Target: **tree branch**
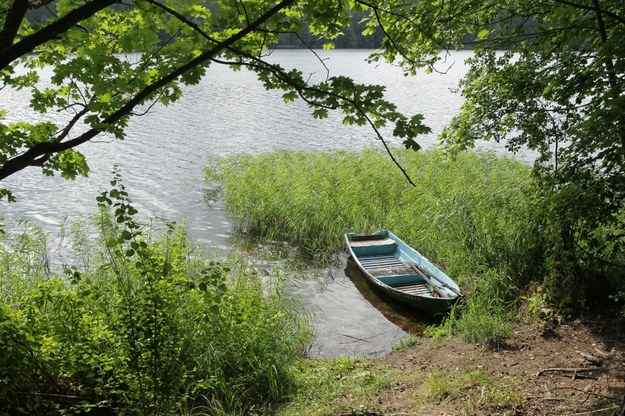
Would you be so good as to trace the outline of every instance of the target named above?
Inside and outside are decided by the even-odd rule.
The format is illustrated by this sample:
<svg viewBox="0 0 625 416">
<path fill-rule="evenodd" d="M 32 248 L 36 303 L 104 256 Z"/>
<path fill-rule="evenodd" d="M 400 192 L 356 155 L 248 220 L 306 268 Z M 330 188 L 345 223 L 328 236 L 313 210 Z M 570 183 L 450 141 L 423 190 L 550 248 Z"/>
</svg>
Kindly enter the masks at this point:
<svg viewBox="0 0 625 416">
<path fill-rule="evenodd" d="M 228 46 L 228 50 L 253 62 L 220 62 L 224 64 L 236 64 L 251 67 L 270 72 L 284 83 L 295 89 L 300 97 L 310 105 L 320 107 L 329 107 L 319 103 L 315 102 L 309 99 L 304 95 L 304 91 L 312 92 L 334 97 L 349 104 L 353 108 L 362 115 L 374 131 L 377 137 L 382 143 L 387 153 L 395 165 L 399 168 L 410 184 L 415 185 L 405 170 L 394 157 L 386 141 L 365 110 L 355 101 L 348 97 L 318 88 L 312 87 L 307 84 L 301 84 L 287 74 L 282 69 L 244 51 Z M 202 30 L 199 26 L 176 11 L 154 0 L 146 0 L 150 3 L 165 10 L 190 27 L 206 39 L 214 43 L 217 41 L 215 40 Z"/>
<path fill-rule="evenodd" d="M 5 19 L 4 26 L 0 32 L 0 51 L 3 51 L 12 45 L 28 9 L 29 4 L 28 0 L 15 0 L 8 10 Z"/>
<path fill-rule="evenodd" d="M 256 29 L 283 9 L 293 4 L 297 0 L 283 0 L 258 18 L 251 24 L 232 36 L 183 65 L 146 87 L 116 111 L 111 114 L 102 121 L 102 127 L 94 127 L 74 139 L 63 142 L 54 141 L 37 144 L 23 153 L 8 160 L 0 169 L 0 181 L 5 178 L 31 165 L 44 155 L 61 152 L 78 146 L 90 140 L 102 132 L 106 130 L 106 126 L 114 125 L 125 117 L 129 116 L 134 108 L 159 90 L 189 71 L 205 63 Z"/>
<path fill-rule="evenodd" d="M 570 1 L 564 0 L 554 0 L 555 2 L 566 5 L 576 8 L 593 12 L 598 12 L 609 17 L 613 18 L 619 22 L 625 25 L 625 18 L 619 15 L 608 10 L 602 9 L 601 8 L 597 9 L 593 1 L 593 6 L 587 6 L 583 4 L 575 3 Z"/>
<path fill-rule="evenodd" d="M 433 36 L 428 32 L 412 18 L 391 10 L 385 10 L 365 0 L 357 0 L 357 2 L 373 10 L 378 24 L 384 34 L 389 40 L 393 46 L 402 57 L 416 67 L 430 64 L 427 62 L 418 62 L 407 56 L 407 55 L 399 46 L 393 37 L 388 32 L 381 20 L 380 12 L 388 14 L 406 21 L 413 25 L 418 31 L 422 33 L 439 47 L 443 50 L 449 50 L 446 46 L 435 40 Z"/>
<path fill-rule="evenodd" d="M 302 85 L 292 78 L 286 73 L 279 68 L 260 59 L 252 56 L 242 51 L 235 51 L 239 54 L 257 63 L 247 62 L 233 62 L 229 63 L 223 62 L 221 63 L 230 64 L 241 65 L 268 71 L 286 84 L 295 89 L 300 97 L 308 104 L 313 107 L 319 107 L 331 109 L 337 109 L 314 101 L 305 96 L 304 92 L 319 93 L 336 98 L 348 104 L 348 105 L 339 106 L 339 108 L 352 107 L 362 116 L 373 130 L 377 138 L 382 144 L 392 161 L 400 170 L 404 176 L 412 186 L 416 186 L 409 175 L 393 154 L 386 140 L 378 129 L 366 110 L 361 107 L 356 101 L 346 96 L 311 86 L 306 84 Z"/>
<path fill-rule="evenodd" d="M 39 46 L 59 36 L 89 17 L 113 4 L 119 2 L 116 0 L 98 0 L 88 2 L 72 11 L 36 32 L 22 39 L 16 43 L 0 50 L 0 70 L 19 58 L 34 51 Z M 14 0 L 18 3 L 26 0 Z M 7 22 L 9 20 L 7 15 Z"/>
</svg>

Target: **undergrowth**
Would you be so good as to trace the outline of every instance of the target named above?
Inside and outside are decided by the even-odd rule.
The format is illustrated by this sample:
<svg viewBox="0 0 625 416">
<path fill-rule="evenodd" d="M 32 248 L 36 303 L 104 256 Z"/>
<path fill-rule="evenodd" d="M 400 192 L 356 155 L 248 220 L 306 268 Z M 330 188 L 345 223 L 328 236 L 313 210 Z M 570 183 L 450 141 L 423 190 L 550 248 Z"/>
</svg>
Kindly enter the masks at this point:
<svg viewBox="0 0 625 416">
<path fill-rule="evenodd" d="M 447 371 L 437 370 L 427 377 L 427 388 L 429 395 L 428 400 L 444 401 L 461 400 L 463 404 L 464 410 L 467 414 L 496 414 L 511 415 L 518 414 L 523 405 L 524 398 L 516 391 L 519 380 L 509 377 L 505 377 L 500 380 L 491 378 L 480 369 L 468 368 L 461 372 L 451 373 Z"/>
<path fill-rule="evenodd" d="M 275 275 L 257 270 L 242 261 L 215 262 L 205 258 L 189 240 L 184 228 L 172 223 L 163 224 L 159 232 L 152 232 L 147 225 L 140 222 L 117 173 L 111 189 L 98 197 L 101 212 L 97 220 L 98 240 L 87 243 L 85 227 L 73 227 L 67 233 L 74 241 L 76 263 L 57 270 L 47 262 L 47 236 L 33 225 L 25 223 L 4 235 L 0 251 L 0 415 L 121 414 L 130 415 L 183 414 L 244 414 L 274 407 L 290 394 L 293 384 L 290 367 L 311 340 L 310 331 L 295 302 L 283 293 L 286 282 Z"/>
<path fill-rule="evenodd" d="M 336 414 L 350 414 L 352 403 L 362 403 L 379 391 L 389 388 L 397 376 L 396 371 L 389 368 L 376 366 L 369 359 L 356 359 L 345 357 L 339 357 L 334 359 L 324 360 L 299 360 L 293 368 L 293 372 L 298 387 L 290 401 L 281 408 L 278 414 L 282 416 L 293 416 L 304 415 L 308 416 Z"/>
</svg>

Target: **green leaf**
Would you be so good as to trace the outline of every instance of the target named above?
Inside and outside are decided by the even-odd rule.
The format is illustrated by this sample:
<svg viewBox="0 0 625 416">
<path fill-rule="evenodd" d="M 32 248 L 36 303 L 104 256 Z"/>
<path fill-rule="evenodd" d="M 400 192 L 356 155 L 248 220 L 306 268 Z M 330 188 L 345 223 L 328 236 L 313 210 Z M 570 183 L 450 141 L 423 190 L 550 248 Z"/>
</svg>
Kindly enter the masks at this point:
<svg viewBox="0 0 625 416">
<path fill-rule="evenodd" d="M 315 119 L 323 119 L 328 117 L 328 110 L 324 108 L 316 108 L 313 112 L 312 114 Z"/>
<path fill-rule="evenodd" d="M 486 39 L 490 33 L 490 30 L 488 29 L 483 29 L 477 34 L 476 39 L 477 41 L 481 41 Z"/>
<path fill-rule="evenodd" d="M 406 149 L 411 149 L 415 151 L 417 151 L 421 149 L 421 147 L 414 139 L 410 138 L 405 140 L 404 141 L 403 143 Z"/>
<path fill-rule="evenodd" d="M 290 91 L 283 94 L 283 99 L 285 103 L 295 102 L 294 101 L 298 98 L 298 95 L 296 91 Z"/>
</svg>

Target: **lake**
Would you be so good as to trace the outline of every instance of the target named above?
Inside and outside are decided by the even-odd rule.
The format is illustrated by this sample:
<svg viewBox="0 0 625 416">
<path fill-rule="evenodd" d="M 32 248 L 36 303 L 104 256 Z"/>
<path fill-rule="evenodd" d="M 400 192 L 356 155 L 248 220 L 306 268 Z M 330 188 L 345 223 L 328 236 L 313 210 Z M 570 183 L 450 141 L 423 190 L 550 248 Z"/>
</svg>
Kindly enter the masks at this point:
<svg viewBox="0 0 625 416">
<path fill-rule="evenodd" d="M 31 219 L 53 233 L 66 217 L 71 220 L 96 211 L 95 197 L 109 186 L 113 165 L 118 164 L 134 206 L 142 213 L 177 221 L 187 220 L 191 237 L 217 256 L 225 256 L 233 249 L 229 241 L 233 226 L 219 202 L 208 203 L 202 172 L 210 158 L 240 153 L 256 153 L 282 149 L 316 150 L 355 149 L 381 145 L 368 127 L 343 126 L 339 115 L 333 114 L 326 120 L 314 120 L 302 102 L 285 104 L 279 93 L 265 91 L 253 74 L 246 71 L 234 72 L 224 66 L 214 66 L 209 69 L 199 85 L 189 88 L 184 98 L 169 107 L 155 106 L 148 114 L 131 120 L 125 142 L 102 136 L 82 148 L 91 168 L 90 177 L 68 182 L 57 177 L 44 177 L 36 167 L 19 173 L 3 182 L 19 200 L 14 204 L 1 203 L 4 222 L 9 226 L 22 216 Z M 310 351 L 311 356 L 358 355 L 377 355 L 386 352 L 405 334 L 406 316 L 394 316 L 382 300 L 376 300 L 350 271 L 340 268 L 335 270 L 310 270 L 314 278 L 302 279 L 297 289 L 309 309 L 316 311 L 318 340 Z M 466 70 L 464 62 L 471 52 L 454 52 L 437 69 L 442 72 L 405 77 L 399 68 L 386 64 L 369 65 L 364 61 L 369 51 L 357 50 L 317 51 L 325 66 L 308 50 L 277 50 L 268 59 L 289 68 L 296 67 L 315 80 L 323 80 L 327 74 L 352 76 L 357 82 L 378 83 L 386 85 L 388 98 L 409 114 L 422 113 L 433 132 L 419 140 L 424 148 L 435 146 L 437 135 L 458 110 L 463 98 L 451 92 Z M 0 96 L 0 106 L 12 109 L 7 119 L 37 117 L 28 108 L 28 97 L 20 92 L 4 90 Z M 51 251 L 57 262 L 63 261 L 63 252 L 52 246 Z M 500 150 L 494 143 L 487 148 Z M 381 303 L 377 309 L 372 303 Z"/>
</svg>

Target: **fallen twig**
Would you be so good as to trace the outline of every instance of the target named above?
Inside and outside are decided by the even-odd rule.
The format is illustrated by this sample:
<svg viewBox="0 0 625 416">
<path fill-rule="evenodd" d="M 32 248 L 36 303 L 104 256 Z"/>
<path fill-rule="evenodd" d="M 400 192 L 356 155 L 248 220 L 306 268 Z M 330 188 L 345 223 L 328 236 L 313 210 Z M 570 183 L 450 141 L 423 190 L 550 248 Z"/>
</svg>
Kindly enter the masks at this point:
<svg viewBox="0 0 625 416">
<path fill-rule="evenodd" d="M 574 368 L 558 367 L 553 368 L 548 368 L 540 370 L 535 377 L 540 377 L 543 373 L 552 372 L 558 372 L 573 373 L 573 378 L 576 378 L 577 373 L 586 372 L 603 371 L 607 371 L 610 369 L 606 367 L 586 367 Z"/>
<path fill-rule="evenodd" d="M 581 389 L 569 386 L 558 386 L 553 388 L 553 390 L 572 390 L 580 392 L 597 397 L 605 399 L 610 401 L 619 400 L 619 399 L 612 396 L 608 396 L 601 394 L 592 392 L 585 389 Z"/>
<path fill-rule="evenodd" d="M 595 347 L 595 351 L 601 355 L 607 358 L 613 358 L 615 354 L 614 355 L 614 350 L 613 348 L 611 352 L 606 352 L 599 349 Z"/>
<path fill-rule="evenodd" d="M 618 406 L 613 406 L 605 408 L 597 409 L 589 411 L 574 413 L 568 416 L 574 416 L 587 415 L 599 413 L 603 412 L 612 411 L 618 408 Z"/>
<path fill-rule="evenodd" d="M 526 396 L 526 399 L 531 400 L 535 399 L 545 401 L 574 401 L 575 399 L 569 397 L 547 396 Z"/>
<path fill-rule="evenodd" d="M 370 342 L 369 340 L 378 336 L 379 334 L 364 338 L 357 337 L 346 334 L 341 334 L 345 337 L 350 338 L 355 340 L 369 343 Z"/>
<path fill-rule="evenodd" d="M 603 363 L 603 359 L 594 356 L 588 353 L 581 351 L 577 351 L 585 360 L 592 364 L 597 366 L 601 366 Z"/>
</svg>

